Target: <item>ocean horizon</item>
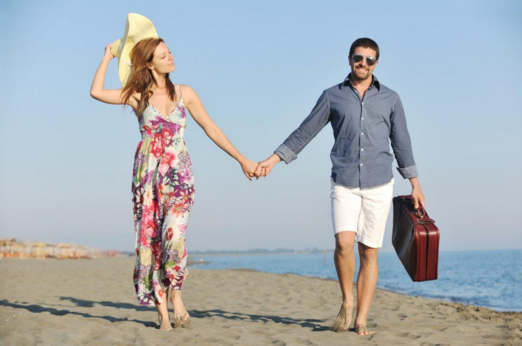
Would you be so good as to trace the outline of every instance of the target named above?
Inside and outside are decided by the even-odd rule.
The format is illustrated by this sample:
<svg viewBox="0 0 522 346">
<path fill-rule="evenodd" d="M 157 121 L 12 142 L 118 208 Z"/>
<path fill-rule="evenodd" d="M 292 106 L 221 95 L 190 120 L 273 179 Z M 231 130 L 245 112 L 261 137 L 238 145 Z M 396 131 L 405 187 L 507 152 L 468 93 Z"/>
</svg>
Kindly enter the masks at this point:
<svg viewBox="0 0 522 346">
<path fill-rule="evenodd" d="M 376 287 L 408 295 L 491 308 L 498 311 L 522 311 L 522 249 L 516 250 L 449 251 L 439 252 L 438 279 L 433 281 L 419 282 L 412 282 L 409 276 L 394 252 L 379 253 L 379 280 Z M 204 269 L 234 269 L 245 268 L 277 274 L 291 274 L 337 280 L 332 250 L 326 255 L 313 249 L 310 253 L 298 251 L 290 253 L 263 253 L 251 254 L 247 252 L 237 252 L 225 254 L 214 253 L 210 254 L 198 253 L 189 255 L 191 260 L 196 261 L 201 259 L 206 262 L 195 266 Z M 356 272 L 354 277 L 355 281 L 358 273 L 359 259 L 356 253 Z"/>
</svg>

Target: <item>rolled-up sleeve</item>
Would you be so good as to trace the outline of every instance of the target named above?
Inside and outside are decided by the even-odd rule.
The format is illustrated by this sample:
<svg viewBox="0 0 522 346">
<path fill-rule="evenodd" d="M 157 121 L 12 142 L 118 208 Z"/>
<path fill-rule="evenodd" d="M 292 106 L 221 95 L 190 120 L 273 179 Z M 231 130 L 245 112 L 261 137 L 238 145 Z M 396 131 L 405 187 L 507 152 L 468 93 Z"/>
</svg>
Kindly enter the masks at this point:
<svg viewBox="0 0 522 346">
<path fill-rule="evenodd" d="M 326 91 L 324 91 L 318 100 L 315 106 L 309 115 L 295 131 L 273 152 L 280 157 L 287 165 L 298 157 L 297 156 L 312 139 L 327 125 L 330 120 L 330 105 L 328 95 Z"/>
<path fill-rule="evenodd" d="M 405 114 L 402 103 L 398 95 L 397 96 L 391 115 L 391 125 L 390 138 L 393 151 L 399 167 L 397 168 L 402 177 L 406 179 L 409 178 L 414 178 L 418 176 L 417 168 L 413 156 L 412 147 L 407 125 Z"/>
</svg>

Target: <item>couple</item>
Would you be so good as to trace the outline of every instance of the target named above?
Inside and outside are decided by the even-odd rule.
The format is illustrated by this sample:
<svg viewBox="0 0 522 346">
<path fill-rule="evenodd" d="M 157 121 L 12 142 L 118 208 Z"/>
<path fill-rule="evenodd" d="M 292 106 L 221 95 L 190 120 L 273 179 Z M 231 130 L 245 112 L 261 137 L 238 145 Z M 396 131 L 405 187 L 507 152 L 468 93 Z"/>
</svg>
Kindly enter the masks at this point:
<svg viewBox="0 0 522 346">
<path fill-rule="evenodd" d="M 142 38 L 135 44 L 125 37 L 107 46 L 91 87 L 91 97 L 106 103 L 131 105 L 138 119 L 142 139 L 136 150 L 133 172 L 132 191 L 136 241 L 136 259 L 133 279 L 138 300 L 141 305 L 156 305 L 160 330 L 172 330 L 168 309 L 168 300 L 173 306 L 175 327 L 191 328 L 191 319 L 181 300 L 181 287 L 188 274 L 186 267 L 187 254 L 185 247 L 187 223 L 194 200 L 195 192 L 191 161 L 184 142 L 187 110 L 214 143 L 238 161 L 247 178 L 266 176 L 279 161 L 290 163 L 324 126 L 330 122 L 334 131 L 335 143 L 331 153 L 332 164 L 331 195 L 333 225 L 336 243 L 335 263 L 344 300 L 332 330 L 338 332 L 348 330 L 351 324 L 353 307 L 358 306 L 353 330 L 360 335 L 368 335 L 373 333 L 365 327 L 378 276 L 377 253 L 382 244 L 385 225 L 392 199 L 393 177 L 391 168 L 393 156 L 389 151 L 390 140 L 402 177 L 410 179 L 415 207 L 424 202 L 424 197 L 419 185 L 404 113 L 401 102 L 397 94 L 380 83 L 373 74 L 379 60 L 379 48 L 373 40 L 366 38 L 356 40 L 351 46 L 348 59 L 352 71 L 343 82 L 324 91 L 311 113 L 303 122 L 268 159 L 259 163 L 246 159 L 234 146 L 209 116 L 195 91 L 189 85 L 174 85 L 169 78 L 175 67 L 171 51 L 152 28 L 149 37 Z M 119 73 L 123 88 L 115 90 L 104 89 L 106 71 L 110 60 L 119 56 Z M 357 305 L 352 294 L 355 260 L 354 247 L 356 234 L 361 264 L 357 284 Z"/>
</svg>

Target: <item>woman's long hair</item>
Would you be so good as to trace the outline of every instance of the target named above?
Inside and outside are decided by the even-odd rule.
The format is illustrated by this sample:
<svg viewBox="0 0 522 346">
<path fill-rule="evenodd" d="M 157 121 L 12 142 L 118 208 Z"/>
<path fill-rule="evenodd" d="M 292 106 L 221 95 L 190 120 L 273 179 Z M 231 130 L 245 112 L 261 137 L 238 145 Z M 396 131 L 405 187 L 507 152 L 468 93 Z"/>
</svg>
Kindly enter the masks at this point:
<svg viewBox="0 0 522 346">
<path fill-rule="evenodd" d="M 133 65 L 133 69 L 129 81 L 123 88 L 122 93 L 123 101 L 126 105 L 134 93 L 140 93 L 141 95 L 136 112 L 138 115 L 142 114 L 148 104 L 149 99 L 153 93 L 151 89 L 153 85 L 157 85 L 157 81 L 155 80 L 151 70 L 147 66 L 153 59 L 156 47 L 162 42 L 165 42 L 160 38 L 148 38 L 140 41 L 135 45 L 131 52 L 131 61 Z M 175 99 L 175 88 L 167 73 L 165 82 L 169 97 L 173 102 Z"/>
</svg>

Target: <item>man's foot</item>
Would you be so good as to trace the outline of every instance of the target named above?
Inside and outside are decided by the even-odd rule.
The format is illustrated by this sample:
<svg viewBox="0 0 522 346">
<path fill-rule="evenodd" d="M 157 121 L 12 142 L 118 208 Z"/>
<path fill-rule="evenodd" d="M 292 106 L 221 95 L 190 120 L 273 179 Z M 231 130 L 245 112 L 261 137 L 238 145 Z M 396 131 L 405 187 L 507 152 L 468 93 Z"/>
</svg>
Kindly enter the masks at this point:
<svg viewBox="0 0 522 346">
<path fill-rule="evenodd" d="M 353 304 L 349 305 L 347 303 L 343 303 L 338 314 L 335 322 L 332 328 L 333 332 L 343 332 L 347 331 L 350 325 L 352 320 Z"/>
<path fill-rule="evenodd" d="M 359 335 L 372 335 L 376 333 L 369 330 L 368 330 L 365 324 L 361 324 L 357 325 L 357 323 L 354 327 L 355 332 Z"/>
</svg>

